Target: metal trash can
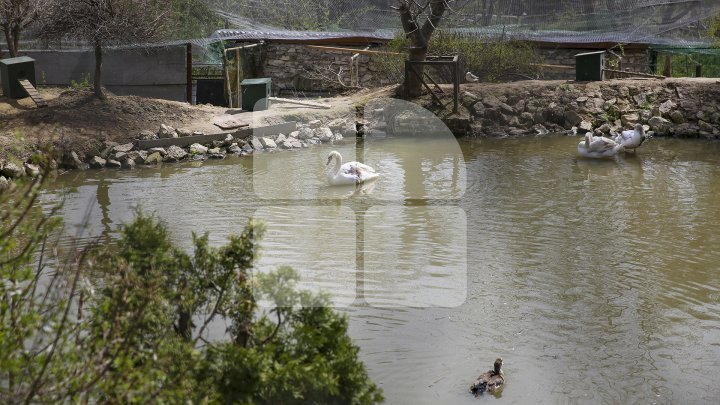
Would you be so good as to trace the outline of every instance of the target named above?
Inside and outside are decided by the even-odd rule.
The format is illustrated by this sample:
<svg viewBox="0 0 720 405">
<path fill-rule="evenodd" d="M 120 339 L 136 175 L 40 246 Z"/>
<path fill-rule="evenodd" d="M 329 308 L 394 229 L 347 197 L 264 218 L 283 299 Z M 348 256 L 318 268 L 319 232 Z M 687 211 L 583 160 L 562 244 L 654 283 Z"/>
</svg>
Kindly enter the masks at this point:
<svg viewBox="0 0 720 405">
<path fill-rule="evenodd" d="M 605 51 L 597 51 L 578 54 L 575 55 L 576 65 L 576 81 L 582 82 L 583 81 L 601 81 L 604 79 L 603 68 Z"/>
<path fill-rule="evenodd" d="M 270 108 L 271 86 L 271 78 L 258 78 L 256 79 L 246 79 L 241 82 L 241 92 L 242 98 L 241 105 L 243 110 L 252 111 L 266 110 Z"/>
<path fill-rule="evenodd" d="M 3 92 L 6 97 L 17 99 L 28 97 L 27 93 L 18 81 L 24 79 L 29 80 L 32 85 L 36 86 L 34 59 L 26 56 L 12 58 L 0 60 L 0 81 L 2 85 Z"/>
</svg>

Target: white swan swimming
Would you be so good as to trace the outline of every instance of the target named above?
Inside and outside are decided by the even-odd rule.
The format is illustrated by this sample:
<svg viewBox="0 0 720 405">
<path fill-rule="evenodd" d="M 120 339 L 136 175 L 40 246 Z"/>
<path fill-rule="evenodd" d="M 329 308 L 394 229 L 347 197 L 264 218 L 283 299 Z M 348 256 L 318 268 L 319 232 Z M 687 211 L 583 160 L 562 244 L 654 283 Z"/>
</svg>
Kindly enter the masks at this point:
<svg viewBox="0 0 720 405">
<path fill-rule="evenodd" d="M 336 151 L 332 151 L 328 156 L 326 166 L 330 166 L 333 161 L 334 165 L 328 170 L 327 175 L 328 180 L 331 185 L 353 185 L 362 183 L 376 179 L 379 175 L 372 167 L 355 161 L 343 164 L 341 154 Z"/>
<path fill-rule="evenodd" d="M 592 135 L 586 132 L 585 140 L 580 142 L 577 147 L 578 151 L 582 156 L 592 158 L 599 158 L 615 156 L 619 151 L 623 150 L 623 146 L 611 139 L 603 137 L 592 136 Z"/>
<path fill-rule="evenodd" d="M 623 131 L 615 136 L 614 141 L 622 145 L 624 150 L 631 150 L 634 152 L 638 147 L 642 145 L 646 138 L 643 125 L 639 123 L 635 125 L 634 130 L 629 130 Z"/>
</svg>

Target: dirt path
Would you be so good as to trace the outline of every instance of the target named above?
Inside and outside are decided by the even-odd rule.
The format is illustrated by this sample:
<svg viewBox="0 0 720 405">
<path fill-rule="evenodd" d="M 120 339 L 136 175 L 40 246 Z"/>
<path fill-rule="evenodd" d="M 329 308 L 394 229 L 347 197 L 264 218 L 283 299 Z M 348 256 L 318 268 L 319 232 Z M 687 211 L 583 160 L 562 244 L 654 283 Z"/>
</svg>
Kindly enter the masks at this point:
<svg viewBox="0 0 720 405">
<path fill-rule="evenodd" d="M 190 105 L 186 103 L 131 96 L 109 96 L 107 100 L 94 99 L 91 91 L 83 89 L 51 88 L 42 88 L 38 91 L 48 101 L 49 107 L 40 109 L 28 98 L 16 100 L 0 96 L 0 160 L 15 159 L 24 160 L 39 146 L 51 143 L 57 148 L 72 150 L 87 155 L 97 154 L 103 147 L 104 140 L 123 143 L 136 139 L 143 130 L 157 132 L 162 124 L 191 131 L 201 131 L 207 134 L 224 131 L 214 124 L 219 120 L 235 119 L 256 126 L 279 123 L 291 120 L 304 121 L 345 116 L 354 116 L 355 105 L 371 98 L 390 93 L 389 89 L 366 90 L 347 96 L 312 100 L 316 103 L 327 104 L 330 109 L 319 109 L 276 102 L 270 110 L 254 113 L 207 105 Z"/>
</svg>

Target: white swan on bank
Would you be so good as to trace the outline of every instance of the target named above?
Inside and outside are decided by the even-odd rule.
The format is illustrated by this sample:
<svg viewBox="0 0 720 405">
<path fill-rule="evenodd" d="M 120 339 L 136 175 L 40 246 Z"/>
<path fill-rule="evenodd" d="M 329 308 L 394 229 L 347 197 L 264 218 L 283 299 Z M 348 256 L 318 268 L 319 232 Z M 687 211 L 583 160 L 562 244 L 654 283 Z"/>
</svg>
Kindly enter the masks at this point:
<svg viewBox="0 0 720 405">
<path fill-rule="evenodd" d="M 465 76 L 466 83 L 467 82 L 471 82 L 469 83 L 477 82 L 479 81 L 479 77 L 475 76 L 473 73 L 468 71 Z"/>
<path fill-rule="evenodd" d="M 343 164 L 341 154 L 336 151 L 332 151 L 328 156 L 326 166 L 330 166 L 334 161 L 334 165 L 330 167 L 327 173 L 327 177 L 330 185 L 353 185 L 362 183 L 376 179 L 379 175 L 372 167 L 356 161 L 350 162 Z"/>
<path fill-rule="evenodd" d="M 610 157 L 614 156 L 623 149 L 622 145 L 609 138 L 593 136 L 589 133 L 586 133 L 585 140 L 580 142 L 577 147 L 578 151 L 582 156 L 592 158 L 597 158 Z"/>
<path fill-rule="evenodd" d="M 634 130 L 629 130 L 623 131 L 615 136 L 614 141 L 622 145 L 624 150 L 631 150 L 634 152 L 638 147 L 642 145 L 646 138 L 643 125 L 639 123 L 635 125 Z"/>
</svg>

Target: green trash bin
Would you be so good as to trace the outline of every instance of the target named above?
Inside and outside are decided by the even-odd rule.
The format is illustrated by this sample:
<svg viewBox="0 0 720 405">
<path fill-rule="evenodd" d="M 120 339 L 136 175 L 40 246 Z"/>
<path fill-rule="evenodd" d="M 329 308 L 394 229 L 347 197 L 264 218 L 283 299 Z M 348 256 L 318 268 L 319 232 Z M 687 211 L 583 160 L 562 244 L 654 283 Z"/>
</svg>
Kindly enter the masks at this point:
<svg viewBox="0 0 720 405">
<path fill-rule="evenodd" d="M 34 59 L 26 56 L 4 59 L 0 60 L 0 80 L 4 95 L 11 98 L 18 99 L 27 97 L 28 95 L 24 88 L 20 85 L 19 80 L 25 79 L 29 80 L 32 85 L 36 86 Z"/>
<path fill-rule="evenodd" d="M 270 108 L 271 86 L 271 78 L 258 78 L 256 79 L 246 79 L 241 82 L 241 90 L 242 100 L 241 105 L 243 110 L 252 111 L 266 110 Z"/>
<path fill-rule="evenodd" d="M 582 82 L 583 81 L 602 81 L 604 78 L 603 68 L 605 51 L 597 51 L 578 54 L 575 55 L 576 65 L 576 81 Z"/>
</svg>

